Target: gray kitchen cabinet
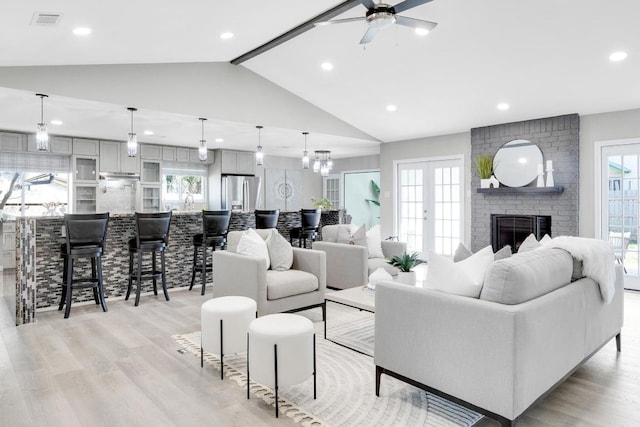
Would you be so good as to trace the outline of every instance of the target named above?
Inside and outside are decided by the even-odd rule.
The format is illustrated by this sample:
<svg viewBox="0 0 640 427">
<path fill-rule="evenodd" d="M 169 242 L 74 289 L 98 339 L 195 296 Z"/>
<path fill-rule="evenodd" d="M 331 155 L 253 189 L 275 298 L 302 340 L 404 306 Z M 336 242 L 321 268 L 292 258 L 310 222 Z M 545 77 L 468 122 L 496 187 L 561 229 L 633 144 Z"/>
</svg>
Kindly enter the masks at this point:
<svg viewBox="0 0 640 427">
<path fill-rule="evenodd" d="M 73 138 L 73 154 L 83 156 L 99 156 L 99 141 L 90 139 Z"/>
<path fill-rule="evenodd" d="M 255 155 L 253 152 L 249 152 L 237 151 L 236 164 L 237 173 L 243 175 L 255 175 Z"/>
<path fill-rule="evenodd" d="M 190 157 L 189 148 L 180 147 L 176 147 L 176 161 L 183 162 L 188 162 L 190 161 Z"/>
<path fill-rule="evenodd" d="M 137 157 L 128 157 L 127 144 L 123 142 L 113 141 L 100 141 L 100 172 L 133 173 L 139 173 L 139 162 Z"/>
<path fill-rule="evenodd" d="M 0 265 L 7 269 L 16 267 L 16 249 L 15 240 L 16 236 L 15 229 L 15 222 L 12 221 L 2 222 L 2 259 Z"/>
<path fill-rule="evenodd" d="M 26 135 L 18 133 L 6 132 L 0 132 L 0 151 L 23 151 L 25 143 Z"/>
<path fill-rule="evenodd" d="M 162 160 L 165 161 L 176 161 L 176 153 L 177 147 L 163 146 L 162 149 Z"/>
<path fill-rule="evenodd" d="M 140 158 L 147 160 L 162 160 L 163 153 L 162 146 L 158 145 L 144 144 L 140 144 Z"/>
<path fill-rule="evenodd" d="M 49 135 L 49 146 L 48 150 L 38 150 L 37 146 L 36 135 L 32 134 L 27 137 L 27 152 L 47 153 L 63 155 L 72 155 L 72 138 L 68 137 L 54 136 Z"/>
</svg>

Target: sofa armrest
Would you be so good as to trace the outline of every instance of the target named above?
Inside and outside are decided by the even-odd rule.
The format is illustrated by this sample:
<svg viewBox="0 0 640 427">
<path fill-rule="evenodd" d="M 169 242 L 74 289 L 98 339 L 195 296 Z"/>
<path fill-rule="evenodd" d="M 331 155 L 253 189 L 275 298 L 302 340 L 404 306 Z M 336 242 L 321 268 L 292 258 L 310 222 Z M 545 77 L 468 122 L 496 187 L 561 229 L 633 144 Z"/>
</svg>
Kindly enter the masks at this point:
<svg viewBox="0 0 640 427">
<path fill-rule="evenodd" d="M 312 244 L 313 249 L 326 252 L 326 263 L 327 269 L 326 274 L 327 286 L 334 288 L 344 289 L 357 286 L 361 286 L 367 283 L 368 279 L 368 251 L 366 247 L 341 243 L 336 243 L 317 241 Z"/>
<path fill-rule="evenodd" d="M 382 248 L 385 258 L 389 259 L 395 256 L 399 256 L 403 255 L 406 251 L 406 242 L 389 241 L 383 240 L 381 243 Z"/>
<path fill-rule="evenodd" d="M 266 261 L 261 258 L 245 255 L 223 250 L 223 251 L 213 251 L 213 277 L 214 287 L 213 291 L 214 297 L 229 296 L 245 296 L 254 299 L 259 306 L 267 301 L 266 278 Z"/>
<path fill-rule="evenodd" d="M 324 252 L 310 249 L 293 248 L 293 264 L 291 268 L 295 270 L 305 271 L 314 275 L 318 278 L 318 290 L 324 294 L 326 287 L 326 256 Z"/>
</svg>

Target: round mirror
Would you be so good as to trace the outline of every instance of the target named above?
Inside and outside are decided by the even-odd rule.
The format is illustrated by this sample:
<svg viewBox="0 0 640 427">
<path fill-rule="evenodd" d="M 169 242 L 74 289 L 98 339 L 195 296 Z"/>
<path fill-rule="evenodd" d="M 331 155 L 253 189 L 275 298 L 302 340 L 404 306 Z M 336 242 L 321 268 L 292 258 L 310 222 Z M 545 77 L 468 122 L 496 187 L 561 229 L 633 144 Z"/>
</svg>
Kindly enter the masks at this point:
<svg viewBox="0 0 640 427">
<path fill-rule="evenodd" d="M 522 187 L 527 185 L 537 178 L 538 165 L 543 165 L 543 156 L 541 151 L 537 145 L 531 141 L 519 139 L 511 141 L 503 145 L 496 153 L 493 160 L 493 169 L 495 177 L 503 184 L 510 187 Z"/>
</svg>

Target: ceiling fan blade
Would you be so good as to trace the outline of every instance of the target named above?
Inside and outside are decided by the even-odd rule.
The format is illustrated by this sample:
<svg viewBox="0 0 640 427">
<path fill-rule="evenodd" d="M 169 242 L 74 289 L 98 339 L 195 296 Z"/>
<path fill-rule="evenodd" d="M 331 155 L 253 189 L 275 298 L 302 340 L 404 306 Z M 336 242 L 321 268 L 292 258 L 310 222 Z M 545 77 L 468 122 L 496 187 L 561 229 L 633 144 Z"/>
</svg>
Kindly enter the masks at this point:
<svg viewBox="0 0 640 427">
<path fill-rule="evenodd" d="M 396 5 L 393 6 L 393 10 L 394 9 L 396 13 L 400 13 L 404 11 L 415 7 L 429 2 L 433 0 L 406 0 L 402 2 L 401 2 Z"/>
<path fill-rule="evenodd" d="M 324 26 L 334 24 L 338 24 L 351 22 L 364 21 L 366 17 L 356 17 L 352 18 L 349 18 L 333 20 L 318 22 L 314 23 L 315 26 Z"/>
<path fill-rule="evenodd" d="M 371 9 L 375 7 L 375 4 L 373 0 L 360 0 L 360 3 L 368 9 Z"/>
<path fill-rule="evenodd" d="M 431 31 L 437 26 L 437 23 L 431 21 L 427 21 L 418 19 L 401 16 L 395 15 L 396 20 L 395 23 L 401 25 L 413 28 L 422 28 Z"/>
<path fill-rule="evenodd" d="M 360 44 L 366 44 L 372 41 L 372 40 L 377 33 L 379 29 L 378 27 L 373 27 L 373 26 L 368 28 L 366 32 L 362 38 L 360 42 Z"/>
</svg>

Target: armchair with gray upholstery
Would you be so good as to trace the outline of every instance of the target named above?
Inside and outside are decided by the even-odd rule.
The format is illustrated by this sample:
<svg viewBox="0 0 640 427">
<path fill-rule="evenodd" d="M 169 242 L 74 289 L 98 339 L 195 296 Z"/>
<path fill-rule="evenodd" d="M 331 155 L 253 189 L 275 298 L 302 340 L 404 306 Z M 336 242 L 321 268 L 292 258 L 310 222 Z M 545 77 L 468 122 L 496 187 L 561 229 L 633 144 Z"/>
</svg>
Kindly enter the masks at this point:
<svg viewBox="0 0 640 427">
<path fill-rule="evenodd" d="M 328 287 L 342 289 L 360 286 L 367 284 L 369 275 L 378 268 L 382 267 L 393 276 L 397 276 L 399 270 L 387 263 L 387 260 L 396 255 L 402 255 L 406 250 L 406 243 L 402 242 L 382 240 L 381 245 L 385 258 L 369 258 L 367 246 L 352 245 L 345 243 L 337 243 L 340 228 L 345 227 L 353 231 L 354 226 L 348 224 L 328 225 L 322 228 L 322 241 L 315 241 L 312 246 L 314 250 L 326 252 L 326 282 Z"/>
<path fill-rule="evenodd" d="M 267 270 L 266 261 L 261 258 L 235 253 L 242 231 L 232 231 L 227 234 L 227 251 L 214 251 L 213 258 L 213 269 L 214 297 L 229 296 L 244 296 L 255 299 L 259 316 L 274 313 L 297 311 L 314 307 L 321 307 L 324 320 L 325 316 L 324 296 L 326 287 L 326 258 L 324 252 L 309 249 L 293 248 L 293 264 L 290 270 L 283 271 Z M 264 240 L 273 229 L 257 229 L 256 231 Z"/>
</svg>

